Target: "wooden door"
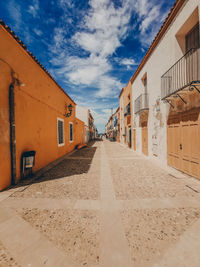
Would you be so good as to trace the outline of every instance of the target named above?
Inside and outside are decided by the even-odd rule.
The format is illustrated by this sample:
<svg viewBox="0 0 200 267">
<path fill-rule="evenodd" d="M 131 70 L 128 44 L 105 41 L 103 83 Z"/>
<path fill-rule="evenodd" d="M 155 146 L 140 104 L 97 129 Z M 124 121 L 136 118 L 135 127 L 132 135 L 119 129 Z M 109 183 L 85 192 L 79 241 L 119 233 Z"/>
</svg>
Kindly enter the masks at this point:
<svg viewBox="0 0 200 267">
<path fill-rule="evenodd" d="M 129 146 L 131 149 L 132 145 L 132 135 L 131 128 L 129 128 Z"/>
<path fill-rule="evenodd" d="M 181 154 L 181 167 L 182 171 L 196 177 L 200 178 L 200 127 L 199 114 L 200 114 L 199 110 L 195 109 L 195 110 L 187 112 L 182 115 L 181 122 Z"/>
<path fill-rule="evenodd" d="M 148 127 L 142 127 L 142 150 L 143 154 L 148 155 Z"/>
<path fill-rule="evenodd" d="M 195 110 L 185 112 L 169 118 L 168 122 L 167 133 L 168 162 L 169 165 L 182 171 L 193 176 L 200 178 L 200 114 L 200 109 L 193 109 Z"/>
<path fill-rule="evenodd" d="M 167 144 L 168 156 L 167 161 L 168 159 L 168 164 L 173 167 L 180 169 L 181 167 L 181 158 L 180 143 L 181 133 L 180 128 L 181 130 L 180 123 L 180 114 L 177 115 L 173 116 L 172 116 L 168 119 L 167 136 Z"/>
<path fill-rule="evenodd" d="M 133 129 L 133 147 L 136 152 L 136 131 L 137 130 Z"/>
</svg>

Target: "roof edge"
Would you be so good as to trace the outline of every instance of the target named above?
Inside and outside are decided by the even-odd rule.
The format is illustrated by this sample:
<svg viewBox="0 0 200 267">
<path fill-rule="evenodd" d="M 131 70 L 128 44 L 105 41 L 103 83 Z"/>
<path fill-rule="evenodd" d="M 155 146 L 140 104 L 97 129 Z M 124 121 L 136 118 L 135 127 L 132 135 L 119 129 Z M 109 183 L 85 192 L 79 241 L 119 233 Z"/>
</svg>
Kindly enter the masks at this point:
<svg viewBox="0 0 200 267">
<path fill-rule="evenodd" d="M 76 105 L 75 101 L 68 95 L 65 91 L 57 82 L 46 69 L 32 53 L 28 50 L 26 46 L 14 32 L 15 31 L 12 31 L 10 27 L 6 25 L 4 21 L 1 18 L 0 20 L 0 25 L 14 38 L 17 42 L 25 51 L 39 66 L 53 81 L 70 100 Z"/>
<path fill-rule="evenodd" d="M 123 87 L 120 93 L 119 98 L 120 98 L 124 90 L 124 89 Z"/>
<path fill-rule="evenodd" d="M 135 72 L 130 79 L 131 83 L 133 84 L 134 81 L 149 58 L 157 46 L 161 39 L 164 35 L 167 30 L 171 24 L 173 20 L 181 8 L 187 0 L 176 0 L 176 1 L 172 7 L 167 17 L 161 27 L 154 39 L 138 67 Z"/>
</svg>

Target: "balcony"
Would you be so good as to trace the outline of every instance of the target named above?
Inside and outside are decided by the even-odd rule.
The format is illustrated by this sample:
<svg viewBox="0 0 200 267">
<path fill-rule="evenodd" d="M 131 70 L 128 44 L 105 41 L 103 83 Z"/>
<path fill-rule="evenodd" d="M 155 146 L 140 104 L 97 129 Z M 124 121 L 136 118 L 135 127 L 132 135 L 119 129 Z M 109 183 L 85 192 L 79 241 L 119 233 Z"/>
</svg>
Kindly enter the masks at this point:
<svg viewBox="0 0 200 267">
<path fill-rule="evenodd" d="M 124 117 L 129 116 L 127 115 L 131 115 L 130 103 L 130 101 L 126 107 L 125 106 L 124 113 Z"/>
<path fill-rule="evenodd" d="M 114 121 L 114 127 L 116 127 L 118 122 L 117 118 L 115 118 Z"/>
<path fill-rule="evenodd" d="M 135 114 L 149 109 L 149 99 L 148 94 L 141 94 L 135 101 L 135 105 L 134 105 L 135 107 L 134 112 Z"/>
<path fill-rule="evenodd" d="M 196 49 L 191 49 L 169 69 L 166 73 L 162 75 L 161 80 L 161 99 L 164 100 L 182 90 L 186 90 L 189 89 L 191 90 L 195 88 L 198 92 L 199 92 L 198 88 L 194 85 L 199 85 L 200 83 L 200 48 Z"/>
</svg>

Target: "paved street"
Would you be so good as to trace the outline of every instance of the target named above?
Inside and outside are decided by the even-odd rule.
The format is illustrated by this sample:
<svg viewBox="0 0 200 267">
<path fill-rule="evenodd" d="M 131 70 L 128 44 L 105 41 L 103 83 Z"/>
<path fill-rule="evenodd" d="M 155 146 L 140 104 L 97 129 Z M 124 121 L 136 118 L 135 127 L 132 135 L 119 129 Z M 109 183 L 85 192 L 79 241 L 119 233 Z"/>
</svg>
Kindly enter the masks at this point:
<svg viewBox="0 0 200 267">
<path fill-rule="evenodd" d="M 38 179 L 34 183 L 22 184 L 16 188 L 0 193 L 0 266 L 64 266 L 68 267 L 81 266 L 97 267 L 166 266 L 200 266 L 200 256 L 199 252 L 200 244 L 200 181 L 190 177 L 162 169 L 153 162 L 117 143 L 105 140 L 95 142 L 87 147 L 69 155 L 54 167 L 47 171 Z"/>
</svg>

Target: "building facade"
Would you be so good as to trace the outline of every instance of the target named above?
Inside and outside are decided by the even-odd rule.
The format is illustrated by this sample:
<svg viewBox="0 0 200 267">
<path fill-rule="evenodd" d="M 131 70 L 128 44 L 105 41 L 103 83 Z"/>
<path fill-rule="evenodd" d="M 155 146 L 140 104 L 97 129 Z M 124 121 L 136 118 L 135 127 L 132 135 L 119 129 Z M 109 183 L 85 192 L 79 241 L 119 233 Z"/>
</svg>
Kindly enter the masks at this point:
<svg viewBox="0 0 200 267">
<path fill-rule="evenodd" d="M 84 133 L 84 123 L 79 120 L 75 117 L 75 103 L 57 83 L 33 55 L 27 50 L 25 46 L 13 32 L 0 20 L 0 77 L 1 81 L 0 86 L 0 190 L 18 182 L 22 176 L 22 156 L 24 152 L 31 151 L 35 151 L 35 165 L 33 171 L 37 171 L 46 165 L 74 149 L 76 145 L 82 142 L 82 136 Z"/>
<path fill-rule="evenodd" d="M 132 84 L 133 122 L 133 142 L 137 151 L 157 160 L 162 164 L 171 166 L 190 175 L 200 178 L 200 36 L 199 28 L 200 8 L 200 4 L 199 0 L 183 0 L 176 2 L 167 18 L 154 40 L 138 68 L 130 80 Z"/>
<path fill-rule="evenodd" d="M 118 107 L 116 111 L 117 115 L 117 142 L 120 142 L 120 107 Z"/>
<path fill-rule="evenodd" d="M 128 85 L 122 89 L 121 94 L 120 92 L 119 98 L 120 108 L 119 106 L 120 114 L 120 142 L 121 142 L 131 148 L 133 147 L 133 111 L 132 113 L 133 108 L 132 86 L 131 81 L 129 81 Z"/>
<path fill-rule="evenodd" d="M 82 107 L 78 105 L 76 105 L 76 117 L 79 119 L 84 122 L 85 131 L 84 142 L 85 143 L 87 144 L 88 143 L 90 138 L 89 121 L 89 113 L 90 113 L 89 109 L 88 109 L 84 107 Z"/>
<path fill-rule="evenodd" d="M 89 140 L 94 140 L 95 138 L 95 132 L 94 119 L 89 109 Z"/>
<path fill-rule="evenodd" d="M 119 101 L 120 117 L 120 143 L 125 144 L 125 139 L 126 141 L 125 137 L 126 135 L 125 131 L 124 118 L 124 95 L 123 97 L 124 88 L 122 88 L 122 89 L 119 96 Z"/>
<path fill-rule="evenodd" d="M 120 115 L 119 106 L 116 111 L 111 115 L 105 127 L 105 130 L 107 137 L 108 138 L 112 141 L 116 141 L 120 142 Z"/>
<path fill-rule="evenodd" d="M 113 131 L 114 125 L 113 116 L 112 114 L 109 118 L 109 119 L 106 125 L 106 134 L 108 139 L 112 139 L 111 138 L 113 139 Z"/>
</svg>

